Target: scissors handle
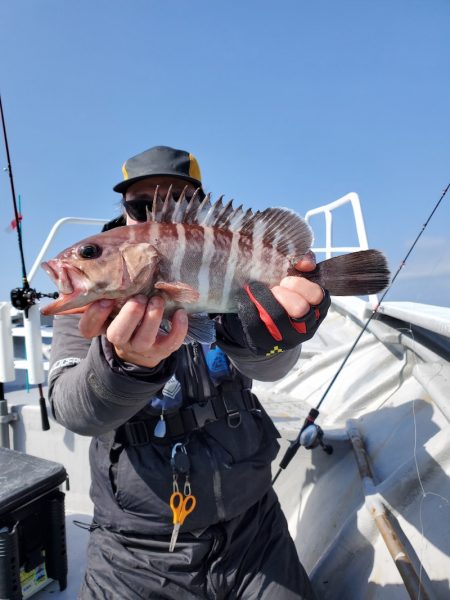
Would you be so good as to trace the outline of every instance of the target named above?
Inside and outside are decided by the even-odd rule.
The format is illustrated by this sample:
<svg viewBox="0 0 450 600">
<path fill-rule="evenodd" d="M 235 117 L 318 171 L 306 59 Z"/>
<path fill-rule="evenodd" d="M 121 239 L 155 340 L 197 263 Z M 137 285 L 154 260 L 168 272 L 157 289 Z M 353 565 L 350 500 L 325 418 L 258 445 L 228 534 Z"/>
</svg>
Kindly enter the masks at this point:
<svg viewBox="0 0 450 600">
<path fill-rule="evenodd" d="M 171 509 L 173 513 L 173 525 L 179 523 L 179 518 L 181 513 L 183 502 L 183 494 L 180 492 L 173 492 L 171 495 L 169 504 Z"/>
<path fill-rule="evenodd" d="M 170 498 L 170 506 L 172 510 L 173 514 L 173 524 L 176 525 L 178 524 L 182 525 L 185 519 L 194 509 L 196 505 L 196 498 L 192 495 L 188 495 L 185 498 L 181 492 L 173 492 Z"/>
<path fill-rule="evenodd" d="M 193 495 L 189 494 L 191 495 L 186 496 L 183 501 L 181 507 L 180 515 L 179 516 L 179 520 L 180 524 L 183 524 L 185 519 L 194 509 L 196 505 L 196 499 Z"/>
</svg>

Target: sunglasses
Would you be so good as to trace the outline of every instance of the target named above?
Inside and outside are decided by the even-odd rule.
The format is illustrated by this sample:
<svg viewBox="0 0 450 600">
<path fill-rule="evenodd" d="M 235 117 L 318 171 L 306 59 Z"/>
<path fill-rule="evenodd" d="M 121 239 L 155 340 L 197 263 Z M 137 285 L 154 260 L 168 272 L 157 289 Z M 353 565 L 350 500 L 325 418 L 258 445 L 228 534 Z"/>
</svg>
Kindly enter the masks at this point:
<svg viewBox="0 0 450 600">
<path fill-rule="evenodd" d="M 142 198 L 138 198 L 126 201 L 124 197 L 121 202 L 127 215 L 136 222 L 147 222 L 147 214 L 152 211 L 153 202 L 153 198 L 144 195 Z M 195 195 L 200 201 L 204 198 L 204 194 L 202 190 L 198 190 L 194 191 L 190 191 L 185 194 L 185 198 L 189 203 Z M 182 191 L 178 192 L 173 192 L 172 195 L 175 201 L 178 201 L 182 195 Z"/>
</svg>

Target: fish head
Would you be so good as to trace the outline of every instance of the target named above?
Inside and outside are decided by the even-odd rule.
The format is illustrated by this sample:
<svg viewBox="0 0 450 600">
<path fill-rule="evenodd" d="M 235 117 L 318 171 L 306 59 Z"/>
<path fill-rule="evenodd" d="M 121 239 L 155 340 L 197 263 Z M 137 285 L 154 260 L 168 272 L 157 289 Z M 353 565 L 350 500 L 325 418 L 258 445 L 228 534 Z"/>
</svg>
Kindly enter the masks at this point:
<svg viewBox="0 0 450 600">
<path fill-rule="evenodd" d="M 54 315 L 64 311 L 82 307 L 100 299 L 125 299 L 137 294 L 150 292 L 159 260 L 158 251 L 150 244 L 139 240 L 128 231 L 138 226 L 129 226 L 116 229 L 89 237 L 71 246 L 41 265 L 57 286 L 60 294 L 58 299 L 44 307 L 41 311 L 43 315 Z"/>
</svg>

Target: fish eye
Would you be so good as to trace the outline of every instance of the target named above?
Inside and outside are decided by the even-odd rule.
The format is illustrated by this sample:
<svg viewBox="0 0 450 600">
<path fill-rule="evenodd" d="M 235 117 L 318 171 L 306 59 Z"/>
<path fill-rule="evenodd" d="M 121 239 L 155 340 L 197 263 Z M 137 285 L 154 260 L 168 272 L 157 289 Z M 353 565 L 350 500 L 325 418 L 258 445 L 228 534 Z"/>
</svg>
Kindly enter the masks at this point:
<svg viewBox="0 0 450 600">
<path fill-rule="evenodd" d="M 93 259 L 99 257 L 101 254 L 101 248 L 97 245 L 91 244 L 81 246 L 77 249 L 77 253 L 81 258 L 88 259 Z"/>
</svg>

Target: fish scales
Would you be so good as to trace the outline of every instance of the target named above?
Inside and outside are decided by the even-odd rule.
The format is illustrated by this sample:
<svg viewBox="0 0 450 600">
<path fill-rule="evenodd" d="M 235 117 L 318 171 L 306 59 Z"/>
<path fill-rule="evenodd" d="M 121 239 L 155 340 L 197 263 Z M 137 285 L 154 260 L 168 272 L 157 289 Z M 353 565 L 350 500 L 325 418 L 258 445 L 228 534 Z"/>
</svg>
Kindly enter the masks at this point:
<svg viewBox="0 0 450 600">
<path fill-rule="evenodd" d="M 214 256 L 215 250 L 215 238 L 213 228 L 203 228 L 204 233 L 203 238 L 203 244 L 200 269 L 199 268 L 198 276 L 200 300 L 202 302 L 207 303 L 209 299 L 211 291 L 210 287 L 211 273 L 211 262 Z M 217 301 L 219 299 L 211 296 L 211 302 Z"/>
<path fill-rule="evenodd" d="M 195 310 L 206 307 L 208 303 L 216 307 L 222 300 L 224 266 L 231 243 L 231 234 L 227 232 L 219 232 L 219 236 L 212 228 L 186 224 L 178 224 L 175 232 L 171 227 L 166 230 L 163 223 L 163 230 L 159 238 L 158 250 L 162 258 L 161 265 L 161 276 L 171 281 L 181 281 L 199 291 L 199 301 L 191 306 Z M 205 239 L 207 246 L 205 250 Z"/>
<path fill-rule="evenodd" d="M 182 262 L 185 256 L 186 250 L 186 239 L 185 228 L 183 224 L 177 224 L 176 227 L 176 250 L 173 254 L 171 273 L 174 281 L 182 281 L 181 276 L 181 268 Z"/>
<path fill-rule="evenodd" d="M 204 234 L 205 228 L 197 225 L 156 223 L 153 231 L 157 234 L 149 237 L 150 244 L 158 248 L 158 253 L 160 257 L 158 271 L 160 278 L 170 281 L 181 281 L 196 289 L 199 287 L 199 274 L 203 258 L 204 246 Z"/>
<path fill-rule="evenodd" d="M 230 296 L 247 281 L 260 275 L 261 267 L 255 264 L 253 241 L 250 232 L 246 235 L 215 228 L 184 224 L 178 224 L 175 226 L 163 227 L 157 238 L 149 239 L 152 244 L 158 243 L 160 253 L 169 263 L 168 279 L 175 281 L 183 281 L 199 291 L 199 300 L 192 306 L 192 310 L 204 310 L 208 307 L 212 307 L 216 310 L 226 310 L 230 305 Z M 273 247 L 265 246 L 261 251 L 266 264 L 275 264 L 277 268 L 274 275 L 274 269 L 266 269 L 263 279 L 269 283 L 283 270 L 283 257 Z M 285 271 L 288 264 L 284 264 Z M 261 230 L 262 237 L 265 232 Z M 164 275 L 164 265 L 162 271 Z"/>
<path fill-rule="evenodd" d="M 224 280 L 226 269 L 226 265 L 228 261 L 232 238 L 231 232 L 219 229 L 220 230 L 214 230 L 214 244 L 215 248 L 213 257 L 210 266 L 210 285 L 208 297 L 208 301 L 215 306 L 222 306 L 224 302 L 223 294 L 224 288 Z"/>
<path fill-rule="evenodd" d="M 181 224 L 177 227 L 183 228 L 184 232 L 184 240 L 185 242 L 184 249 L 176 247 L 175 253 L 182 252 L 180 274 L 173 273 L 173 280 L 187 283 L 195 289 L 199 290 L 199 274 L 201 266 L 204 244 L 204 230 L 201 226 Z"/>
<path fill-rule="evenodd" d="M 233 292 L 237 291 L 235 287 L 239 287 L 235 284 L 239 279 L 244 280 L 244 276 L 243 272 L 239 278 L 239 273 L 236 272 L 238 261 L 239 242 L 240 234 L 236 232 L 231 235 L 231 243 L 227 259 L 225 265 L 226 266 L 222 292 L 222 300 L 221 307 L 229 306 L 230 302 L 229 301 L 233 296 Z"/>
<path fill-rule="evenodd" d="M 199 291 L 199 300 L 190 307 L 194 310 L 205 310 L 208 306 L 212 306 L 216 309 L 227 304 L 227 299 L 224 295 L 224 287 L 228 278 L 229 283 L 235 279 L 234 267 L 230 268 L 230 259 L 236 252 L 232 250 L 234 242 L 235 246 L 239 237 L 228 231 L 190 224 L 183 224 L 171 225 L 161 224 L 158 235 L 149 238 L 150 243 L 158 246 L 158 250 L 161 257 L 161 275 L 172 281 L 181 281 Z M 232 286 L 228 285 L 228 294 Z"/>
</svg>

